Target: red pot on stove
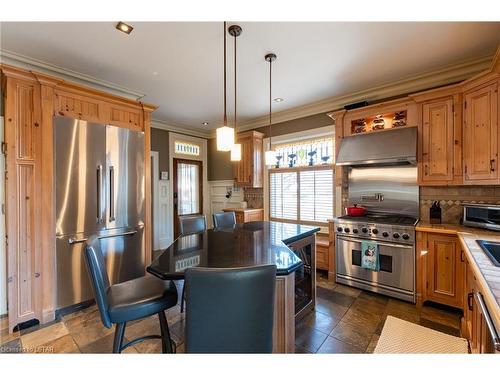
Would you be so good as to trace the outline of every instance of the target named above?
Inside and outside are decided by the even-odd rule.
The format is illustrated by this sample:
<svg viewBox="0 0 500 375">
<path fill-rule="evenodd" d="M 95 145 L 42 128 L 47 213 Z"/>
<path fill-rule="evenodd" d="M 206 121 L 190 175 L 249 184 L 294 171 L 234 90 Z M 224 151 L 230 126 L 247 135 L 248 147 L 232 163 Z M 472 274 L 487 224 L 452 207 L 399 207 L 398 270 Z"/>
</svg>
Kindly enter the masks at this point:
<svg viewBox="0 0 500 375">
<path fill-rule="evenodd" d="M 348 216 L 362 216 L 366 213 L 366 209 L 363 207 L 359 206 L 356 204 L 352 205 L 354 206 L 348 207 L 346 208 L 346 212 Z"/>
</svg>

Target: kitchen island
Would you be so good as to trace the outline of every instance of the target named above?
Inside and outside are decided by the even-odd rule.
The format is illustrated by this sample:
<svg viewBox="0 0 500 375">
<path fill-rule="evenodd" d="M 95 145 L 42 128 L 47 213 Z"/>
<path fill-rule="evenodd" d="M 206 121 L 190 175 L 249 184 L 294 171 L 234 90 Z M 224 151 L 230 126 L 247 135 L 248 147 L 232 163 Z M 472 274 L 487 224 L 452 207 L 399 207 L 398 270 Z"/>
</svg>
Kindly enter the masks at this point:
<svg viewBox="0 0 500 375">
<path fill-rule="evenodd" d="M 149 273 L 166 280 L 184 279 L 184 270 L 190 267 L 231 268 L 273 264 L 277 266 L 273 343 L 273 353 L 293 353 L 295 349 L 295 320 L 314 308 L 315 300 L 315 260 L 314 248 L 315 234 L 320 228 L 301 225 L 275 222 L 257 221 L 237 225 L 233 228 L 208 230 L 201 233 L 181 236 L 169 247 L 161 252 L 147 269 Z"/>
</svg>

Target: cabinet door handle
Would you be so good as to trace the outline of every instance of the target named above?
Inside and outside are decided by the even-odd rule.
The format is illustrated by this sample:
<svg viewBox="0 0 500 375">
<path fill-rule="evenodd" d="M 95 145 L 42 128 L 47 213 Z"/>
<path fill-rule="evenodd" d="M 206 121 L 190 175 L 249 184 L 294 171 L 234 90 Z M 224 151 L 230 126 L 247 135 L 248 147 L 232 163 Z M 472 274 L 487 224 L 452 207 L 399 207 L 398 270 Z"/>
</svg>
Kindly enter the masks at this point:
<svg viewBox="0 0 500 375">
<path fill-rule="evenodd" d="M 490 162 L 490 171 L 493 172 L 495 171 L 496 165 L 495 167 L 496 159 L 491 159 Z"/>
<path fill-rule="evenodd" d="M 473 311 L 473 304 L 472 304 L 474 296 L 472 292 L 470 293 L 468 293 L 467 298 L 467 305 L 469 310 L 472 311 Z"/>
<path fill-rule="evenodd" d="M 465 262 L 464 253 L 463 249 L 462 251 L 461 249 L 461 256 L 460 254 L 461 262 Z"/>
<path fill-rule="evenodd" d="M 427 176 L 429 174 L 428 169 L 428 164 L 425 164 L 424 169 L 424 174 Z"/>
</svg>

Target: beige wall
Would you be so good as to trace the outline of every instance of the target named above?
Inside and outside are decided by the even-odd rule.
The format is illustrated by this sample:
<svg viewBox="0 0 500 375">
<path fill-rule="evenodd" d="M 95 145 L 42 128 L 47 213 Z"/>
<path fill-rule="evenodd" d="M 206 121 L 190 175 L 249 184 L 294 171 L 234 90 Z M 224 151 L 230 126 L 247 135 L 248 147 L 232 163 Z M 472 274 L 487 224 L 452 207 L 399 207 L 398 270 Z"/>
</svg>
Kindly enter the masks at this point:
<svg viewBox="0 0 500 375">
<path fill-rule="evenodd" d="M 151 151 L 155 151 L 159 152 L 159 172 L 165 171 L 169 172 L 169 144 L 168 131 L 160 129 L 155 128 L 151 128 Z"/>
<path fill-rule="evenodd" d="M 234 177 L 233 172 L 233 164 L 230 160 L 230 153 L 217 151 L 215 137 L 208 140 L 208 181 L 227 180 L 233 180 Z"/>
<path fill-rule="evenodd" d="M 216 148 L 216 139 L 209 139 L 208 144 L 208 178 L 210 181 L 219 180 L 231 180 L 234 178 L 232 165 L 229 152 L 219 152 Z M 272 135 L 277 136 L 327 126 L 333 124 L 332 120 L 324 113 L 314 115 L 271 125 L 272 127 Z M 269 135 L 269 126 L 253 129 L 265 134 L 266 139 Z"/>
</svg>

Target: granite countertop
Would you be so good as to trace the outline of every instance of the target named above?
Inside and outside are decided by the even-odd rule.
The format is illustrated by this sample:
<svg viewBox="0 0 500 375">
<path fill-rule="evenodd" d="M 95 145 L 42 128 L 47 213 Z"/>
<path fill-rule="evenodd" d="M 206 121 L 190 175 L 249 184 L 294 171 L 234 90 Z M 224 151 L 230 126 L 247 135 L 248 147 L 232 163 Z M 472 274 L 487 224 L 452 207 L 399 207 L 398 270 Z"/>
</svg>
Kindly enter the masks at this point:
<svg viewBox="0 0 500 375">
<path fill-rule="evenodd" d="M 457 235 L 460 241 L 471 266 L 477 279 L 481 285 L 484 299 L 498 332 L 500 332 L 500 267 L 496 267 L 478 244 L 476 240 L 483 240 L 500 242 L 500 233 L 488 230 L 463 226 L 455 224 L 432 224 L 428 222 L 419 222 L 416 228 L 417 231 Z"/>
<path fill-rule="evenodd" d="M 202 267 L 219 268 L 245 267 L 250 266 L 273 264 L 277 265 L 277 275 L 287 275 L 295 271 L 302 265 L 302 261 L 287 245 L 315 234 L 320 228 L 310 226 L 266 221 L 256 221 L 236 225 L 234 228 L 212 229 L 201 233 L 181 236 L 165 250 L 161 251 L 159 255 L 147 269 L 148 272 L 162 279 L 183 279 L 186 268 L 198 266 Z"/>
<path fill-rule="evenodd" d="M 224 208 L 223 211 L 227 211 L 242 212 L 262 211 L 263 211 L 263 208 Z"/>
</svg>

